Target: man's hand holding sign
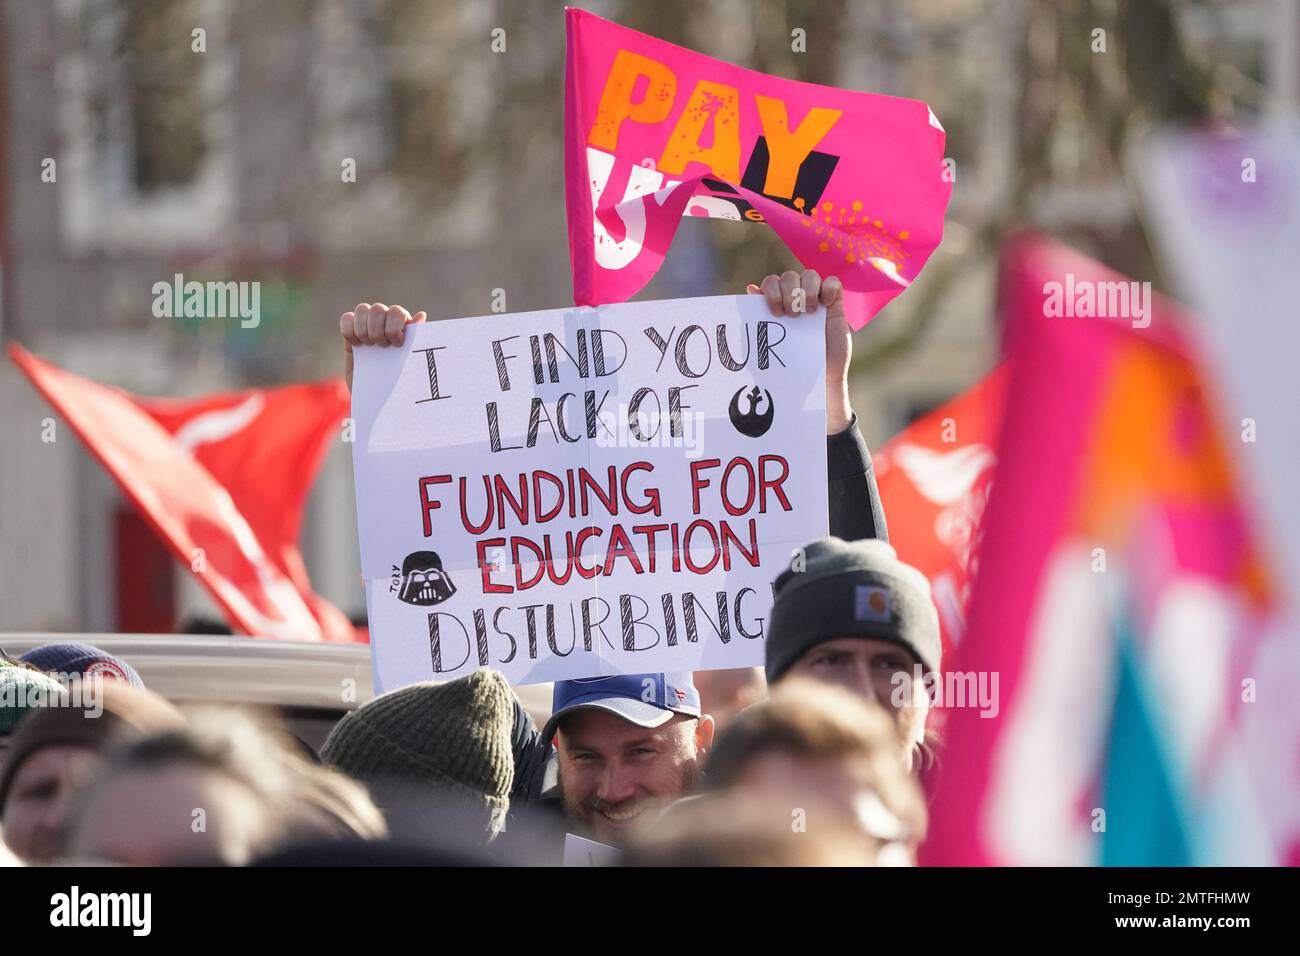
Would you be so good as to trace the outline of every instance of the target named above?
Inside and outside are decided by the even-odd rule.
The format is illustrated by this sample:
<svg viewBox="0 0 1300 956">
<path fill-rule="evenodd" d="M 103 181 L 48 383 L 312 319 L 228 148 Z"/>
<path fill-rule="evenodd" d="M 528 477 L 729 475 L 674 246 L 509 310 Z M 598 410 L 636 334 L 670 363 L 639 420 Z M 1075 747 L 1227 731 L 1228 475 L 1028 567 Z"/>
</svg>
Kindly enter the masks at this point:
<svg viewBox="0 0 1300 956">
<path fill-rule="evenodd" d="M 853 418 L 848 393 L 848 372 L 852 351 L 852 334 L 847 321 L 842 284 L 836 276 L 829 276 L 823 281 L 816 271 L 808 269 L 800 273 L 788 271 L 779 276 L 769 274 L 759 286 L 750 284 L 746 292 L 764 295 L 772 315 L 794 317 L 825 308 L 825 379 L 826 435 L 837 435 L 849 427 Z"/>
<path fill-rule="evenodd" d="M 359 303 L 354 310 L 344 313 L 340 319 L 340 331 L 343 338 L 345 359 L 345 377 L 347 385 L 351 391 L 354 375 L 354 346 L 372 345 L 381 347 L 400 346 L 404 343 L 406 326 L 410 324 L 424 322 L 428 317 L 422 310 L 413 316 L 400 305 L 388 306 L 382 303 Z"/>
</svg>

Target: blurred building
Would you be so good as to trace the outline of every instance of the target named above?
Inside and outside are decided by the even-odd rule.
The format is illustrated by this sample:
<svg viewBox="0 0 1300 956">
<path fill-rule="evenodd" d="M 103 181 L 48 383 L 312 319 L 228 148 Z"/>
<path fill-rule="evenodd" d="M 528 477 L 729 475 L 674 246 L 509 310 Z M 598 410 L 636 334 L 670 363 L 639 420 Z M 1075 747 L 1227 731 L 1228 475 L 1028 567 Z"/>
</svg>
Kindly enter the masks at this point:
<svg viewBox="0 0 1300 956">
<path fill-rule="evenodd" d="M 562 181 L 563 23 L 560 3 L 432 0 L 4 0 L 0 5 L 0 169 L 0 335 L 78 373 L 148 395 L 179 395 L 324 377 L 340 372 L 337 316 L 359 301 L 398 302 L 438 318 L 487 314 L 503 289 L 508 312 L 558 307 L 570 302 Z M 945 124 L 958 176 L 947 235 L 919 282 L 856 338 L 854 400 L 869 442 L 879 443 L 919 414 L 975 382 L 997 359 L 992 307 L 997 237 L 1022 223 L 1049 229 L 1133 275 L 1153 269 L 1117 157 L 1126 124 L 1184 119 L 1234 105 L 1260 114 L 1295 115 L 1300 98 L 1300 21 L 1290 0 L 1035 3 L 1031 0 L 662 1 L 589 3 L 597 13 L 707 53 L 780 75 L 927 100 Z M 196 584 L 166 561 L 105 476 L 61 422 L 54 443 L 41 440 L 50 410 L 7 361 L 0 376 L 0 630 L 166 628 L 168 618 L 216 613 Z M 745 224 L 686 222 L 647 298 L 740 292 L 745 280 L 792 264 L 769 231 Z M 362 613 L 348 447 L 340 440 L 314 491 L 302 543 L 317 589 L 350 614 Z M 187 278 L 261 282 L 261 323 L 155 318 L 152 288 L 179 273 Z M 1173 61 L 1168 79 L 1142 69 Z M 1094 29 L 1104 30 L 1108 49 L 1096 52 Z M 796 30 L 805 31 L 806 53 L 793 49 Z"/>
</svg>

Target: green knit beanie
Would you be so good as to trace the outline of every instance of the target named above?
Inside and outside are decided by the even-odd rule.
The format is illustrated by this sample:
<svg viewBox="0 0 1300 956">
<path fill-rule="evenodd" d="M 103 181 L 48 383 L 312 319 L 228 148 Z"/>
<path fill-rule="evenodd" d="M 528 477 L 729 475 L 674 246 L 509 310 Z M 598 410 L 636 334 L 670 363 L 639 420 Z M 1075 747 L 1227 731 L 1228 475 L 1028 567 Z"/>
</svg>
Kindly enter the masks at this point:
<svg viewBox="0 0 1300 956">
<path fill-rule="evenodd" d="M 504 823 L 514 771 L 512 732 L 514 721 L 513 693 L 501 672 L 481 668 L 467 676 L 445 683 L 429 682 L 410 685 L 377 697 L 340 720 L 330 733 L 320 752 L 321 760 L 369 786 L 394 784 L 426 789 L 442 798 L 483 807 L 481 818 L 490 836 L 495 836 Z"/>
</svg>

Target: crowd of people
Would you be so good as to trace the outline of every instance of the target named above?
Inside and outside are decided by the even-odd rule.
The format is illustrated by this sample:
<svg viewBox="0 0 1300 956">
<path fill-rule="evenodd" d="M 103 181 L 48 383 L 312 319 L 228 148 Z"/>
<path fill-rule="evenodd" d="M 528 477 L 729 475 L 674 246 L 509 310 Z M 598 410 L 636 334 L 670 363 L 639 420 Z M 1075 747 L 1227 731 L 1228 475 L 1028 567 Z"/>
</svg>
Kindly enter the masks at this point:
<svg viewBox="0 0 1300 956">
<path fill-rule="evenodd" d="M 774 315 L 798 317 L 825 305 L 829 537 L 808 543 L 776 579 L 763 669 L 627 675 L 555 683 L 550 718 L 540 727 L 499 672 L 484 667 L 458 680 L 412 684 L 371 699 L 338 721 L 317 754 L 269 717 L 228 709 L 181 710 L 148 689 L 130 664 L 88 644 L 54 643 L 0 663 L 0 854 L 26 864 L 96 862 L 129 865 L 323 865 L 368 864 L 559 865 L 574 836 L 603 845 L 608 860 L 628 865 L 911 865 L 928 819 L 919 780 L 932 761 L 927 693 L 912 687 L 917 675 L 939 673 L 941 645 L 938 619 L 925 576 L 899 560 L 891 547 L 867 449 L 849 404 L 847 378 L 851 344 L 839 281 L 809 272 L 769 276 L 748 291 L 765 297 Z M 364 303 L 340 318 L 350 383 L 354 348 L 400 346 L 408 324 L 425 320 L 398 306 Z"/>
</svg>

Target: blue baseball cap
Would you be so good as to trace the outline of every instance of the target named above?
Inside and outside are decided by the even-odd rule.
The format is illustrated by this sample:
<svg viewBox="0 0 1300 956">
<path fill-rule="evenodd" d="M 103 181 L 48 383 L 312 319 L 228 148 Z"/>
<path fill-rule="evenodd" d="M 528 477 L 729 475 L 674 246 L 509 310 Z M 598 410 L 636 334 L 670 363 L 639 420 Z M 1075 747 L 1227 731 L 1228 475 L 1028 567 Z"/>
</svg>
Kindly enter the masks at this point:
<svg viewBox="0 0 1300 956">
<path fill-rule="evenodd" d="M 625 675 L 560 681 L 554 684 L 552 714 L 542 732 L 542 739 L 550 742 L 561 719 L 574 711 L 591 708 L 604 710 L 640 727 L 655 728 L 664 724 L 676 713 L 697 717 L 701 716 L 701 700 L 691 672 Z"/>
</svg>

